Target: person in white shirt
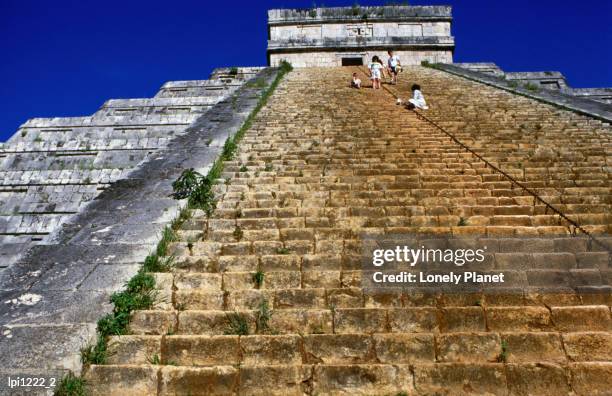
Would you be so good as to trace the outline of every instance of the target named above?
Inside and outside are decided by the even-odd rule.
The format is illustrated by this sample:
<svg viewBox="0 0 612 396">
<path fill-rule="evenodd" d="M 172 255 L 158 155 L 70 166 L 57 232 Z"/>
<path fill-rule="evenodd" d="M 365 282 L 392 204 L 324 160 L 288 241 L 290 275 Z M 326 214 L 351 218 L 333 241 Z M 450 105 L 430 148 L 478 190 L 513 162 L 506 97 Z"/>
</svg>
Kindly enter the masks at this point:
<svg viewBox="0 0 612 396">
<path fill-rule="evenodd" d="M 396 55 L 394 55 L 393 51 L 389 50 L 388 53 L 389 57 L 388 62 L 388 67 L 389 73 L 391 77 L 391 84 L 397 84 L 397 77 L 399 72 L 401 68 L 401 63 L 399 57 Z"/>
<path fill-rule="evenodd" d="M 354 88 L 360 89 L 361 87 L 361 80 L 357 77 L 357 73 L 356 72 L 352 74 L 352 76 L 351 87 Z"/>
<path fill-rule="evenodd" d="M 411 89 L 413 93 L 413 97 L 407 101 L 409 102 L 408 107 L 410 109 L 418 108 L 420 109 L 427 110 L 428 108 L 424 97 L 421 91 L 421 87 L 417 84 L 413 84 L 415 85 L 412 85 Z"/>
<path fill-rule="evenodd" d="M 384 67 L 378 56 L 374 56 L 371 63 L 369 64 L 370 76 L 373 86 L 372 84 L 373 89 L 381 89 L 381 78 L 384 68 Z"/>
</svg>

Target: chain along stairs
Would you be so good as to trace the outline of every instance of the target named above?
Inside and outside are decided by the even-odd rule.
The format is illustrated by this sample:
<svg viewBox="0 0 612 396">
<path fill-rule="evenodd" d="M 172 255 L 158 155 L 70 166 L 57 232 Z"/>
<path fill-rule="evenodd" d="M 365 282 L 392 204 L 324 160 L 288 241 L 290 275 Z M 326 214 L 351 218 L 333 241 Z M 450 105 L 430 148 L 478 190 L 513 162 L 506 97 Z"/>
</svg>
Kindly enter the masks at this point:
<svg viewBox="0 0 612 396">
<path fill-rule="evenodd" d="M 133 312 L 128 335 L 110 337 L 107 364 L 86 367 L 87 388 L 93 395 L 400 395 L 485 395 L 610 395 L 612 391 L 612 329 L 609 256 L 611 217 L 610 176 L 612 137 L 609 124 L 428 68 L 407 67 L 398 84 L 379 90 L 348 88 L 349 75 L 360 68 L 297 69 L 287 75 L 242 140 L 235 158 L 227 163 L 216 186 L 217 208 L 209 218 L 199 210 L 184 224 L 171 248 L 177 263 L 171 273 L 156 273 L 158 301 L 152 309 Z M 401 235 L 422 245 L 451 247 L 487 245 L 486 259 L 479 271 L 507 271 L 513 279 L 513 288 L 498 287 L 495 292 L 445 293 L 428 289 L 369 293 L 363 285 L 362 236 Z M 431 107 L 424 115 L 482 157 L 475 156 L 431 123 L 396 105 L 392 92 L 406 99 L 412 82 L 420 83 Z M 529 188 L 533 195 L 515 184 L 512 179 Z"/>
</svg>

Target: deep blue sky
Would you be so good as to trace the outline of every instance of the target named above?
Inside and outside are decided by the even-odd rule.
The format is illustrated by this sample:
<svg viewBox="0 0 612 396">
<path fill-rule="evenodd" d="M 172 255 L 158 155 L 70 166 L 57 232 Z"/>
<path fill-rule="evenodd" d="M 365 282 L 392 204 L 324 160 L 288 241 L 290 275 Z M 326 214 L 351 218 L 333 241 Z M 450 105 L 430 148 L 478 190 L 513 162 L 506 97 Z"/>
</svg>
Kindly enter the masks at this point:
<svg viewBox="0 0 612 396">
<path fill-rule="evenodd" d="M 163 82 L 170 80 L 205 79 L 214 67 L 234 65 L 264 65 L 266 61 L 266 8 L 309 8 L 313 0 L 293 1 L 181 1 L 130 1 L 0 0 L 0 141 L 4 141 L 16 131 L 19 125 L 32 117 L 91 115 L 108 98 L 152 97 Z M 574 87 L 612 86 L 612 0 L 563 1 L 559 0 L 496 0 L 414 1 L 414 5 L 450 4 L 454 6 L 453 34 L 456 38 L 455 61 L 493 61 L 508 71 L 560 70 Z M 353 5 L 353 0 L 324 0 L 326 6 Z M 364 1 L 360 5 L 383 5 L 385 1 Z"/>
</svg>

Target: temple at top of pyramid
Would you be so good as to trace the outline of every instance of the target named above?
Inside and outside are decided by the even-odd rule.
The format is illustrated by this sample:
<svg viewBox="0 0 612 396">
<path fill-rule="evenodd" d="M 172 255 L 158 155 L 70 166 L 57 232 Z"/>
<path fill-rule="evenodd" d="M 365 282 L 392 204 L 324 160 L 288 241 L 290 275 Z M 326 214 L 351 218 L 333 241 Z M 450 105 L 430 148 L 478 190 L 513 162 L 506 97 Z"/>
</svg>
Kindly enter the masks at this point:
<svg viewBox="0 0 612 396">
<path fill-rule="evenodd" d="M 451 33 L 452 14 L 450 6 L 391 6 L 369 7 L 352 6 L 354 7 L 315 8 L 307 10 L 285 9 L 268 10 L 268 57 L 270 65 L 276 65 L 284 59 L 296 67 L 313 66 L 340 66 L 361 65 L 374 55 L 386 56 L 388 50 L 394 50 L 405 65 L 415 65 L 425 61 L 436 63 L 452 63 L 455 43 Z"/>
</svg>

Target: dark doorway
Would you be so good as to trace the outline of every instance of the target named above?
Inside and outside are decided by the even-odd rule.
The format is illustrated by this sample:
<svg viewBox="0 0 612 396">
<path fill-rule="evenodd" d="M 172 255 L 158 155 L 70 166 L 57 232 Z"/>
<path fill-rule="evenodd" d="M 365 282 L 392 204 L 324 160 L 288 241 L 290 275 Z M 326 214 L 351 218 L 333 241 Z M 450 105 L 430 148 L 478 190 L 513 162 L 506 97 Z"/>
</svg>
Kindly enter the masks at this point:
<svg viewBox="0 0 612 396">
<path fill-rule="evenodd" d="M 345 57 L 347 58 L 342 58 L 342 66 L 362 66 L 363 64 L 363 58 L 359 57 Z"/>
</svg>

